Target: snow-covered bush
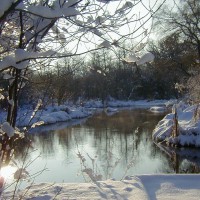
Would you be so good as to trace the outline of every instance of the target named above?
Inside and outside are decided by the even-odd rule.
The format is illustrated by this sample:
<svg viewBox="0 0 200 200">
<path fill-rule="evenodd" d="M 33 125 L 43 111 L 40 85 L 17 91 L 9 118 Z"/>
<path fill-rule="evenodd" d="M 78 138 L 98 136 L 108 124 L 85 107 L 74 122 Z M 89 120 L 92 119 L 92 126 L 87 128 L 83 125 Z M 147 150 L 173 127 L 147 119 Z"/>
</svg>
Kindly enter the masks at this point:
<svg viewBox="0 0 200 200">
<path fill-rule="evenodd" d="M 170 145 L 181 146 L 191 146 L 200 147 L 200 123 L 199 116 L 197 119 L 197 114 L 195 113 L 199 113 L 199 104 L 194 105 L 190 106 L 185 104 L 182 102 L 176 106 L 176 111 L 177 112 L 173 112 L 167 115 L 158 123 L 153 132 L 153 139 L 157 142 L 163 142 Z M 176 113 L 176 117 L 175 118 L 175 113 Z"/>
</svg>

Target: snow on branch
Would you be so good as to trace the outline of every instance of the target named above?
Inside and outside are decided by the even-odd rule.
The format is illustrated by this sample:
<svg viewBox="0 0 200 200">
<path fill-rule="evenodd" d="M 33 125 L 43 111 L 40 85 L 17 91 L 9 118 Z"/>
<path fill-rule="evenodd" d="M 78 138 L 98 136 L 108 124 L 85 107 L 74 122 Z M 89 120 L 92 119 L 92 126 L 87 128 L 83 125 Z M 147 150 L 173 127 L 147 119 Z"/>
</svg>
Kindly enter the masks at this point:
<svg viewBox="0 0 200 200">
<path fill-rule="evenodd" d="M 7 122 L 4 122 L 1 127 L 2 131 L 4 132 L 9 136 L 7 137 L 12 137 L 14 135 L 15 131 L 13 127 Z"/>
<path fill-rule="evenodd" d="M 18 62 L 25 60 L 36 58 L 41 57 L 47 57 L 52 55 L 56 53 L 55 51 L 51 50 L 44 52 L 30 52 L 26 51 L 23 49 L 17 49 L 15 52 L 15 61 Z"/>
<path fill-rule="evenodd" d="M 100 48 L 102 47 L 106 48 L 110 48 L 111 47 L 111 43 L 109 41 L 105 40 L 97 46 Z"/>
<path fill-rule="evenodd" d="M 145 64 L 145 63 L 153 61 L 155 57 L 151 52 L 149 52 L 145 54 L 137 61 L 136 60 L 136 64 L 139 65 Z"/>
<path fill-rule="evenodd" d="M 45 58 L 53 55 L 55 52 L 51 50 L 44 52 L 29 52 L 22 49 L 16 49 L 15 51 L 15 55 L 11 55 L 4 57 L 5 58 L 1 61 L 0 62 L 0 70 L 6 69 L 6 68 L 10 67 L 14 67 L 18 69 L 24 69 L 28 66 L 30 58 L 31 59 L 40 58 L 44 57 Z"/>
<path fill-rule="evenodd" d="M 124 58 L 124 61 L 128 63 L 136 63 L 138 65 L 142 65 L 149 62 L 153 61 L 155 57 L 151 52 L 149 52 L 145 54 L 141 57 L 140 58 L 135 55 L 136 54 L 131 54 Z"/>
<path fill-rule="evenodd" d="M 65 6 L 61 8 L 56 7 L 55 9 L 51 9 L 51 8 L 39 5 L 30 5 L 28 6 L 23 3 L 17 6 L 17 9 L 26 11 L 31 13 L 32 14 L 43 17 L 44 18 L 52 19 L 55 18 L 66 17 L 79 15 L 80 13 L 79 11 L 72 7 L 69 7 L 72 3 L 69 2 L 63 5 Z"/>
<path fill-rule="evenodd" d="M 126 11 L 125 10 L 132 8 L 134 6 L 132 2 L 128 1 L 123 5 L 123 6 L 115 11 L 115 13 L 119 13 L 122 14 Z"/>
<path fill-rule="evenodd" d="M 4 15 L 5 12 L 9 9 L 12 4 L 13 2 L 14 4 L 14 0 L 1 0 L 0 5 L 0 17 Z"/>
<path fill-rule="evenodd" d="M 135 54 L 132 54 L 128 55 L 128 56 L 124 58 L 124 61 L 129 63 L 136 62 L 138 59 Z"/>
<path fill-rule="evenodd" d="M 109 3 L 113 1 L 121 1 L 119 0 L 95 0 L 102 3 Z"/>
<path fill-rule="evenodd" d="M 135 8 L 139 3 L 129 0 L 124 1 L 116 0 L 91 0 L 89 3 L 81 0 L 59 0 L 47 1 L 43 4 L 36 0 L 31 1 L 19 0 L 21 2 L 13 10 L 14 14 L 10 14 L 8 23 L 3 26 L 0 44 L 4 44 L 2 48 L 2 52 L 0 64 L 0 71 L 12 66 L 19 69 L 23 69 L 27 67 L 30 59 L 43 58 L 55 58 L 68 57 L 82 55 L 101 48 L 122 47 L 119 41 L 126 39 L 133 38 L 133 36 L 143 25 L 145 23 L 138 23 L 140 20 L 145 21 L 148 14 L 144 14 L 144 16 L 139 15 L 135 18 Z M 123 59 L 127 62 L 136 62 L 139 66 L 154 59 L 154 57 L 150 54 L 140 59 L 133 54 L 132 54 Z M 12 3 L 17 1 L 15 0 L 3 0 L 4 5 L 0 9 L 6 9 Z M 49 49 L 54 49 L 56 53 L 52 52 L 41 53 L 36 51 L 45 51 L 46 47 Z M 136 53 L 144 47 L 145 43 L 139 43 L 141 44 L 134 53 Z M 28 50 L 19 49 L 18 38 L 20 38 L 22 44 L 20 47 Z M 19 10 L 22 14 L 20 19 L 19 16 Z M 134 25 L 134 23 L 141 24 L 141 25 Z M 109 3 L 108 5 L 104 5 L 104 3 Z M 117 3 L 110 4 L 113 2 L 119 2 Z M 15 30 L 14 34 L 11 30 Z M 7 46 L 11 44 L 11 48 Z M 124 30 L 129 30 L 125 32 Z"/>
</svg>

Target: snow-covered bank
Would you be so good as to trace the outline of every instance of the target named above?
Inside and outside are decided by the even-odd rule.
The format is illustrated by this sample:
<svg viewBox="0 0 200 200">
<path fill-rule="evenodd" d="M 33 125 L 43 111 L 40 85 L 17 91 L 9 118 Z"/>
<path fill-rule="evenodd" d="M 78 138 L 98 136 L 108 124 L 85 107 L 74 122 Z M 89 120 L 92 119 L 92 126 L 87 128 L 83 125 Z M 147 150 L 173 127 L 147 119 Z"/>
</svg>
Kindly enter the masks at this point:
<svg viewBox="0 0 200 200">
<path fill-rule="evenodd" d="M 35 185 L 29 187 L 19 192 L 16 198 L 17 200 L 20 196 L 24 199 L 45 200 L 55 199 L 66 200 L 64 199 L 73 200 L 97 200 L 106 199 L 129 200 L 183 200 L 198 200 L 200 196 L 200 175 L 143 175 L 135 177 L 128 177 L 124 180 L 121 181 L 109 180 L 93 183 L 58 183 L 54 184 L 46 183 L 42 183 Z M 13 196 L 13 192 L 4 192 L 2 198 L 9 199 Z"/>
<path fill-rule="evenodd" d="M 196 200 L 200 199 L 200 180 L 199 182 L 200 175 L 175 175 L 171 174 L 173 175 L 142 175 L 138 177 L 141 181 L 144 186 L 145 189 L 147 194 L 148 194 L 149 200 L 188 200 L 188 199 L 192 200 Z"/>
<path fill-rule="evenodd" d="M 189 106 L 181 102 L 177 105 L 176 105 L 178 125 L 177 128 L 178 135 L 174 136 L 173 132 L 175 131 L 175 113 L 174 111 L 171 113 L 165 116 L 157 125 L 153 132 L 153 139 L 159 142 L 161 141 L 164 142 L 171 144 L 183 146 L 191 146 L 200 147 L 200 114 L 199 105 L 195 105 Z"/>
<path fill-rule="evenodd" d="M 35 126 L 40 125 L 53 124 L 59 122 L 66 122 L 71 121 L 75 119 L 80 119 L 88 117 L 93 114 L 90 110 L 83 107 L 79 107 L 64 105 L 61 106 L 49 106 L 37 111 L 33 115 L 33 110 L 29 108 L 30 109 L 24 108 L 20 108 L 18 112 L 17 122 L 17 126 L 23 127 L 24 126 L 31 126 L 35 123 Z M 5 121 L 6 113 L 1 111 L 0 120 L 1 123 Z"/>
<path fill-rule="evenodd" d="M 153 101 L 147 100 L 142 100 L 134 101 L 128 100 L 130 101 L 125 101 L 115 100 L 113 99 L 109 101 L 106 104 L 107 107 L 113 107 L 111 108 L 122 107 L 134 107 L 149 108 L 153 106 L 167 106 L 171 105 L 176 101 L 174 100 L 151 100 Z M 84 107 L 89 108 L 103 108 L 104 106 L 102 102 L 102 101 L 98 100 L 100 101 L 95 100 L 91 100 L 84 103 Z"/>
<path fill-rule="evenodd" d="M 64 106 L 50 106 L 42 110 L 39 110 L 31 121 L 30 121 L 32 114 L 30 113 L 29 115 L 25 114 L 24 117 L 20 117 L 18 118 L 18 122 L 19 126 L 27 126 L 28 124 L 31 125 L 40 121 L 42 121 L 44 125 L 45 124 L 52 124 L 58 122 L 71 121 L 69 120 L 75 119 L 79 119 L 87 117 L 91 115 L 92 114 L 89 110 L 82 107 L 72 107 L 66 106 L 62 105 Z"/>
<path fill-rule="evenodd" d="M 21 127 L 26 126 L 31 126 L 36 123 L 36 125 L 40 125 L 53 124 L 59 122 L 64 122 L 71 121 L 75 119 L 80 119 L 85 118 L 90 116 L 98 109 L 104 108 L 104 106 L 101 100 L 91 100 L 86 102 L 81 106 L 76 106 L 71 104 L 67 104 L 58 106 L 57 105 L 44 107 L 33 114 L 34 112 L 32 108 L 30 110 L 30 105 L 29 108 L 25 107 L 20 108 L 18 112 L 17 125 Z M 111 99 L 113 100 L 108 101 L 106 107 L 106 111 L 109 113 L 113 113 L 118 111 L 118 108 L 130 107 L 143 108 L 149 108 L 153 106 L 163 106 L 164 110 L 166 106 L 170 105 L 175 101 L 161 100 L 156 100 L 150 101 L 146 100 L 132 101 L 122 101 Z M 6 121 L 6 112 L 1 111 L 0 116 L 0 123 L 2 123 Z"/>
</svg>

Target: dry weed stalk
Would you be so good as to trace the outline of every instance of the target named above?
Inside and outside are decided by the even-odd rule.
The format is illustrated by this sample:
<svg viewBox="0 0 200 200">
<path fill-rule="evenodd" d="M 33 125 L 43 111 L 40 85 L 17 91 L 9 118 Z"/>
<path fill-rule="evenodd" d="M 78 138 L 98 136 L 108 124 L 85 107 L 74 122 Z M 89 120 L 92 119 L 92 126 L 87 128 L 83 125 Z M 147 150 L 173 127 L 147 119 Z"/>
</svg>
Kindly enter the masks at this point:
<svg viewBox="0 0 200 200">
<path fill-rule="evenodd" d="M 172 130 L 172 136 L 173 138 L 178 137 L 180 133 L 179 134 L 179 130 L 178 117 L 177 110 L 176 106 L 175 104 L 174 111 L 173 125 Z"/>
</svg>

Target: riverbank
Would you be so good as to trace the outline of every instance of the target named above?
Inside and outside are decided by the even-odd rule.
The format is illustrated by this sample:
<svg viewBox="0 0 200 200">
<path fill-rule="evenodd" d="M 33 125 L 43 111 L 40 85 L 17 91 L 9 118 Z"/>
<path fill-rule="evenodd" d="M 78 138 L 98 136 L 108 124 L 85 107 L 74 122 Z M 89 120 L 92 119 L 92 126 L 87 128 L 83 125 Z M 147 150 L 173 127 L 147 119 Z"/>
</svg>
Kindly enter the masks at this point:
<svg viewBox="0 0 200 200">
<path fill-rule="evenodd" d="M 21 191 L 16 195 L 16 200 L 20 197 L 25 200 L 48 200 L 52 199 L 69 200 L 100 200 L 104 199 L 129 200 L 186 200 L 199 200 L 200 194 L 200 175 L 177 175 L 142 175 L 138 176 L 128 177 L 121 181 L 109 180 L 99 182 L 87 183 L 42 183 L 35 185 L 33 185 Z M 13 192 L 5 192 L 2 197 L 2 199 L 11 199 Z"/>
<path fill-rule="evenodd" d="M 42 181 L 32 185 L 26 189 L 22 190 L 17 194 L 16 198 L 17 200 L 21 196 L 22 199 L 37 200 L 43 200 L 58 199 L 62 200 L 67 199 L 115 199 L 146 200 L 144 199 L 153 200 L 157 199 L 160 200 L 176 200 L 183 199 L 181 200 L 190 199 L 195 200 L 199 199 L 200 193 L 200 183 L 199 181 L 200 175 L 194 174 L 196 175 L 175 175 L 177 174 L 158 175 L 152 174 L 154 175 L 143 175 L 127 177 L 121 181 L 110 180 L 88 183 L 45 183 L 43 178 Z M 160 107 L 166 107 L 166 103 L 156 102 L 150 102 L 148 107 L 146 103 L 145 107 L 149 110 L 147 112 L 153 111 L 154 112 L 159 112 L 164 110 Z M 3 194 L 2 199 L 11 199 L 13 192 L 11 191 L 5 191 Z M 56 160 L 56 172 L 54 173 L 56 176 L 60 168 L 58 167 L 58 163 Z M 142 106 L 143 103 L 136 102 L 138 103 L 136 104 Z M 92 110 L 95 108 L 89 107 L 86 109 Z M 110 109 L 110 111 L 117 111 L 114 109 Z M 147 165 L 143 162 L 141 166 Z M 131 140 L 132 144 L 135 140 Z M 59 112 L 57 109 L 55 112 Z M 45 136 L 45 142 L 47 139 Z M 53 147 L 51 143 L 51 148 Z M 144 157 L 144 154 L 141 155 Z M 185 110 L 185 108 L 181 110 Z M 133 135 L 137 135 L 136 133 Z"/>
<path fill-rule="evenodd" d="M 199 104 L 193 105 L 188 105 L 183 102 L 180 102 L 172 107 L 172 112 L 168 114 L 158 123 L 153 132 L 153 138 L 156 142 L 160 142 L 168 144 L 167 145 L 183 147 L 200 147 L 200 108 Z"/>
<path fill-rule="evenodd" d="M 170 100 L 155 100 L 151 101 L 147 100 L 129 101 L 122 101 L 111 99 L 113 100 L 108 101 L 105 108 L 101 100 L 92 100 L 84 102 L 81 106 L 79 105 L 75 105 L 69 102 L 59 106 L 57 105 L 52 105 L 44 106 L 36 110 L 33 109 L 32 106 L 26 106 L 19 108 L 17 120 L 17 127 L 34 127 L 42 125 L 53 124 L 59 122 L 67 122 L 71 121 L 75 119 L 81 119 L 86 118 L 94 114 L 95 111 L 99 109 L 105 109 L 109 113 L 113 112 L 117 112 L 119 108 L 127 107 L 140 108 L 149 108 L 153 106 L 161 106 L 165 108 L 170 105 L 173 105 L 174 100 L 168 101 Z M 2 110 L 0 114 L 0 123 L 6 122 L 6 112 Z"/>
</svg>

